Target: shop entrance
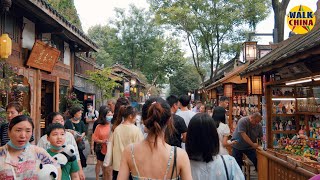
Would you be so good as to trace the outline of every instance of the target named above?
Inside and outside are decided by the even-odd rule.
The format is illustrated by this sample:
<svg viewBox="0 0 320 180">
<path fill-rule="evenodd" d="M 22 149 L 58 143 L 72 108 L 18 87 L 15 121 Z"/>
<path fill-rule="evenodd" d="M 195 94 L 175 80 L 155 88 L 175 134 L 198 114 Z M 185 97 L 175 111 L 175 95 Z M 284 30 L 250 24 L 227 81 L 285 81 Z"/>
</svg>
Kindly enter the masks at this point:
<svg viewBox="0 0 320 180">
<path fill-rule="evenodd" d="M 44 135 L 46 126 L 47 126 L 47 121 L 45 120 L 49 113 L 53 112 L 54 110 L 54 82 L 50 82 L 48 81 L 42 80 L 41 91 L 41 136 Z"/>
</svg>

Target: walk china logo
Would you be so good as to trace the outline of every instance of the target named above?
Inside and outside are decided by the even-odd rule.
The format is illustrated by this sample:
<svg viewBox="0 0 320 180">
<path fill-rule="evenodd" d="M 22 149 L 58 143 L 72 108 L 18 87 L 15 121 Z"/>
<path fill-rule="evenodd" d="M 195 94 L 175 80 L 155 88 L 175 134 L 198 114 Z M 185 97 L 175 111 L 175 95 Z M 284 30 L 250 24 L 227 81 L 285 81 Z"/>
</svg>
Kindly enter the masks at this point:
<svg viewBox="0 0 320 180">
<path fill-rule="evenodd" d="M 312 30 L 312 29 L 315 25 L 316 21 L 316 18 L 314 13 L 309 7 L 302 5 L 298 6 L 297 6 L 291 9 L 287 15 L 287 24 L 291 30 L 292 31 L 297 34 L 303 34 L 307 33 Z"/>
</svg>

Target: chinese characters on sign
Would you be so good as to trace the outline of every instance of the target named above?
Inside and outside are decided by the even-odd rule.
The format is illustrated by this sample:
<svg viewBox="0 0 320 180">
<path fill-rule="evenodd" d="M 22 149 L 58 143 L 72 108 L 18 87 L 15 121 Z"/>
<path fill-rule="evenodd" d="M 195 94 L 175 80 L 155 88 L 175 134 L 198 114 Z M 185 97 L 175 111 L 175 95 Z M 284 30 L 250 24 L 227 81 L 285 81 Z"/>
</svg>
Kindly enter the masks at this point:
<svg viewBox="0 0 320 180">
<path fill-rule="evenodd" d="M 54 69 L 53 68 L 57 61 L 60 55 L 60 51 L 59 50 L 48 45 L 41 41 L 37 40 L 34 45 L 28 60 L 27 62 L 27 66 L 29 66 L 43 70 L 50 72 Z"/>
</svg>

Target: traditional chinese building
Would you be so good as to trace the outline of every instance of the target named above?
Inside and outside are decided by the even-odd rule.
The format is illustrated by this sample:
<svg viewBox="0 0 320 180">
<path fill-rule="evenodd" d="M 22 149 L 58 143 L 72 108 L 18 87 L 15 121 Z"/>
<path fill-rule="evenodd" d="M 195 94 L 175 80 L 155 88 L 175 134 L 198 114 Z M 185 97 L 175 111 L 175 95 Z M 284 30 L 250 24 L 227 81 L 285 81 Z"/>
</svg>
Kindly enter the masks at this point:
<svg viewBox="0 0 320 180">
<path fill-rule="evenodd" d="M 19 83 L 10 84 L 9 87 L 23 87 L 28 90 L 23 93 L 20 99 L 24 106 L 25 110 L 29 112 L 35 124 L 35 130 L 34 135 L 37 142 L 44 127 L 44 119 L 50 112 L 59 111 L 60 100 L 66 95 L 68 89 L 71 88 L 76 80 L 74 75 L 75 73 L 74 65 L 76 57 L 75 53 L 82 52 L 96 51 L 98 47 L 95 43 L 88 38 L 83 32 L 70 23 L 44 0 L 12 0 L 12 4 L 7 13 L 1 15 L 1 26 L 0 30 L 1 34 L 8 33 L 12 41 L 12 54 L 6 61 L 20 77 Z M 15 99 L 10 92 L 6 94 L 6 102 L 2 101 L 2 106 Z"/>
</svg>

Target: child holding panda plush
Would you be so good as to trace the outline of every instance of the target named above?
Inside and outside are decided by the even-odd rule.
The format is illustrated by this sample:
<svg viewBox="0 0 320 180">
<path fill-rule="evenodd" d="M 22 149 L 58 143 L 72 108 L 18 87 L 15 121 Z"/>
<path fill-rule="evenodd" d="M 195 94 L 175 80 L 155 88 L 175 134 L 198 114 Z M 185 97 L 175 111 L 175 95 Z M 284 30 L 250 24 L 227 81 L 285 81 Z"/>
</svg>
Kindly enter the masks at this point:
<svg viewBox="0 0 320 180">
<path fill-rule="evenodd" d="M 76 158 L 69 157 L 69 154 L 64 152 L 65 134 L 65 130 L 64 126 L 58 123 L 53 123 L 55 124 L 50 124 L 47 130 L 47 139 L 50 143 L 51 144 L 49 149 L 47 149 L 47 151 L 51 156 L 56 157 L 62 156 L 67 160 L 61 160 L 66 162 L 60 163 L 62 172 L 62 178 L 60 179 L 66 180 L 73 179 L 71 180 L 79 179 L 79 173 L 78 175 L 79 167 Z M 61 161 L 58 158 L 57 162 Z"/>
</svg>

